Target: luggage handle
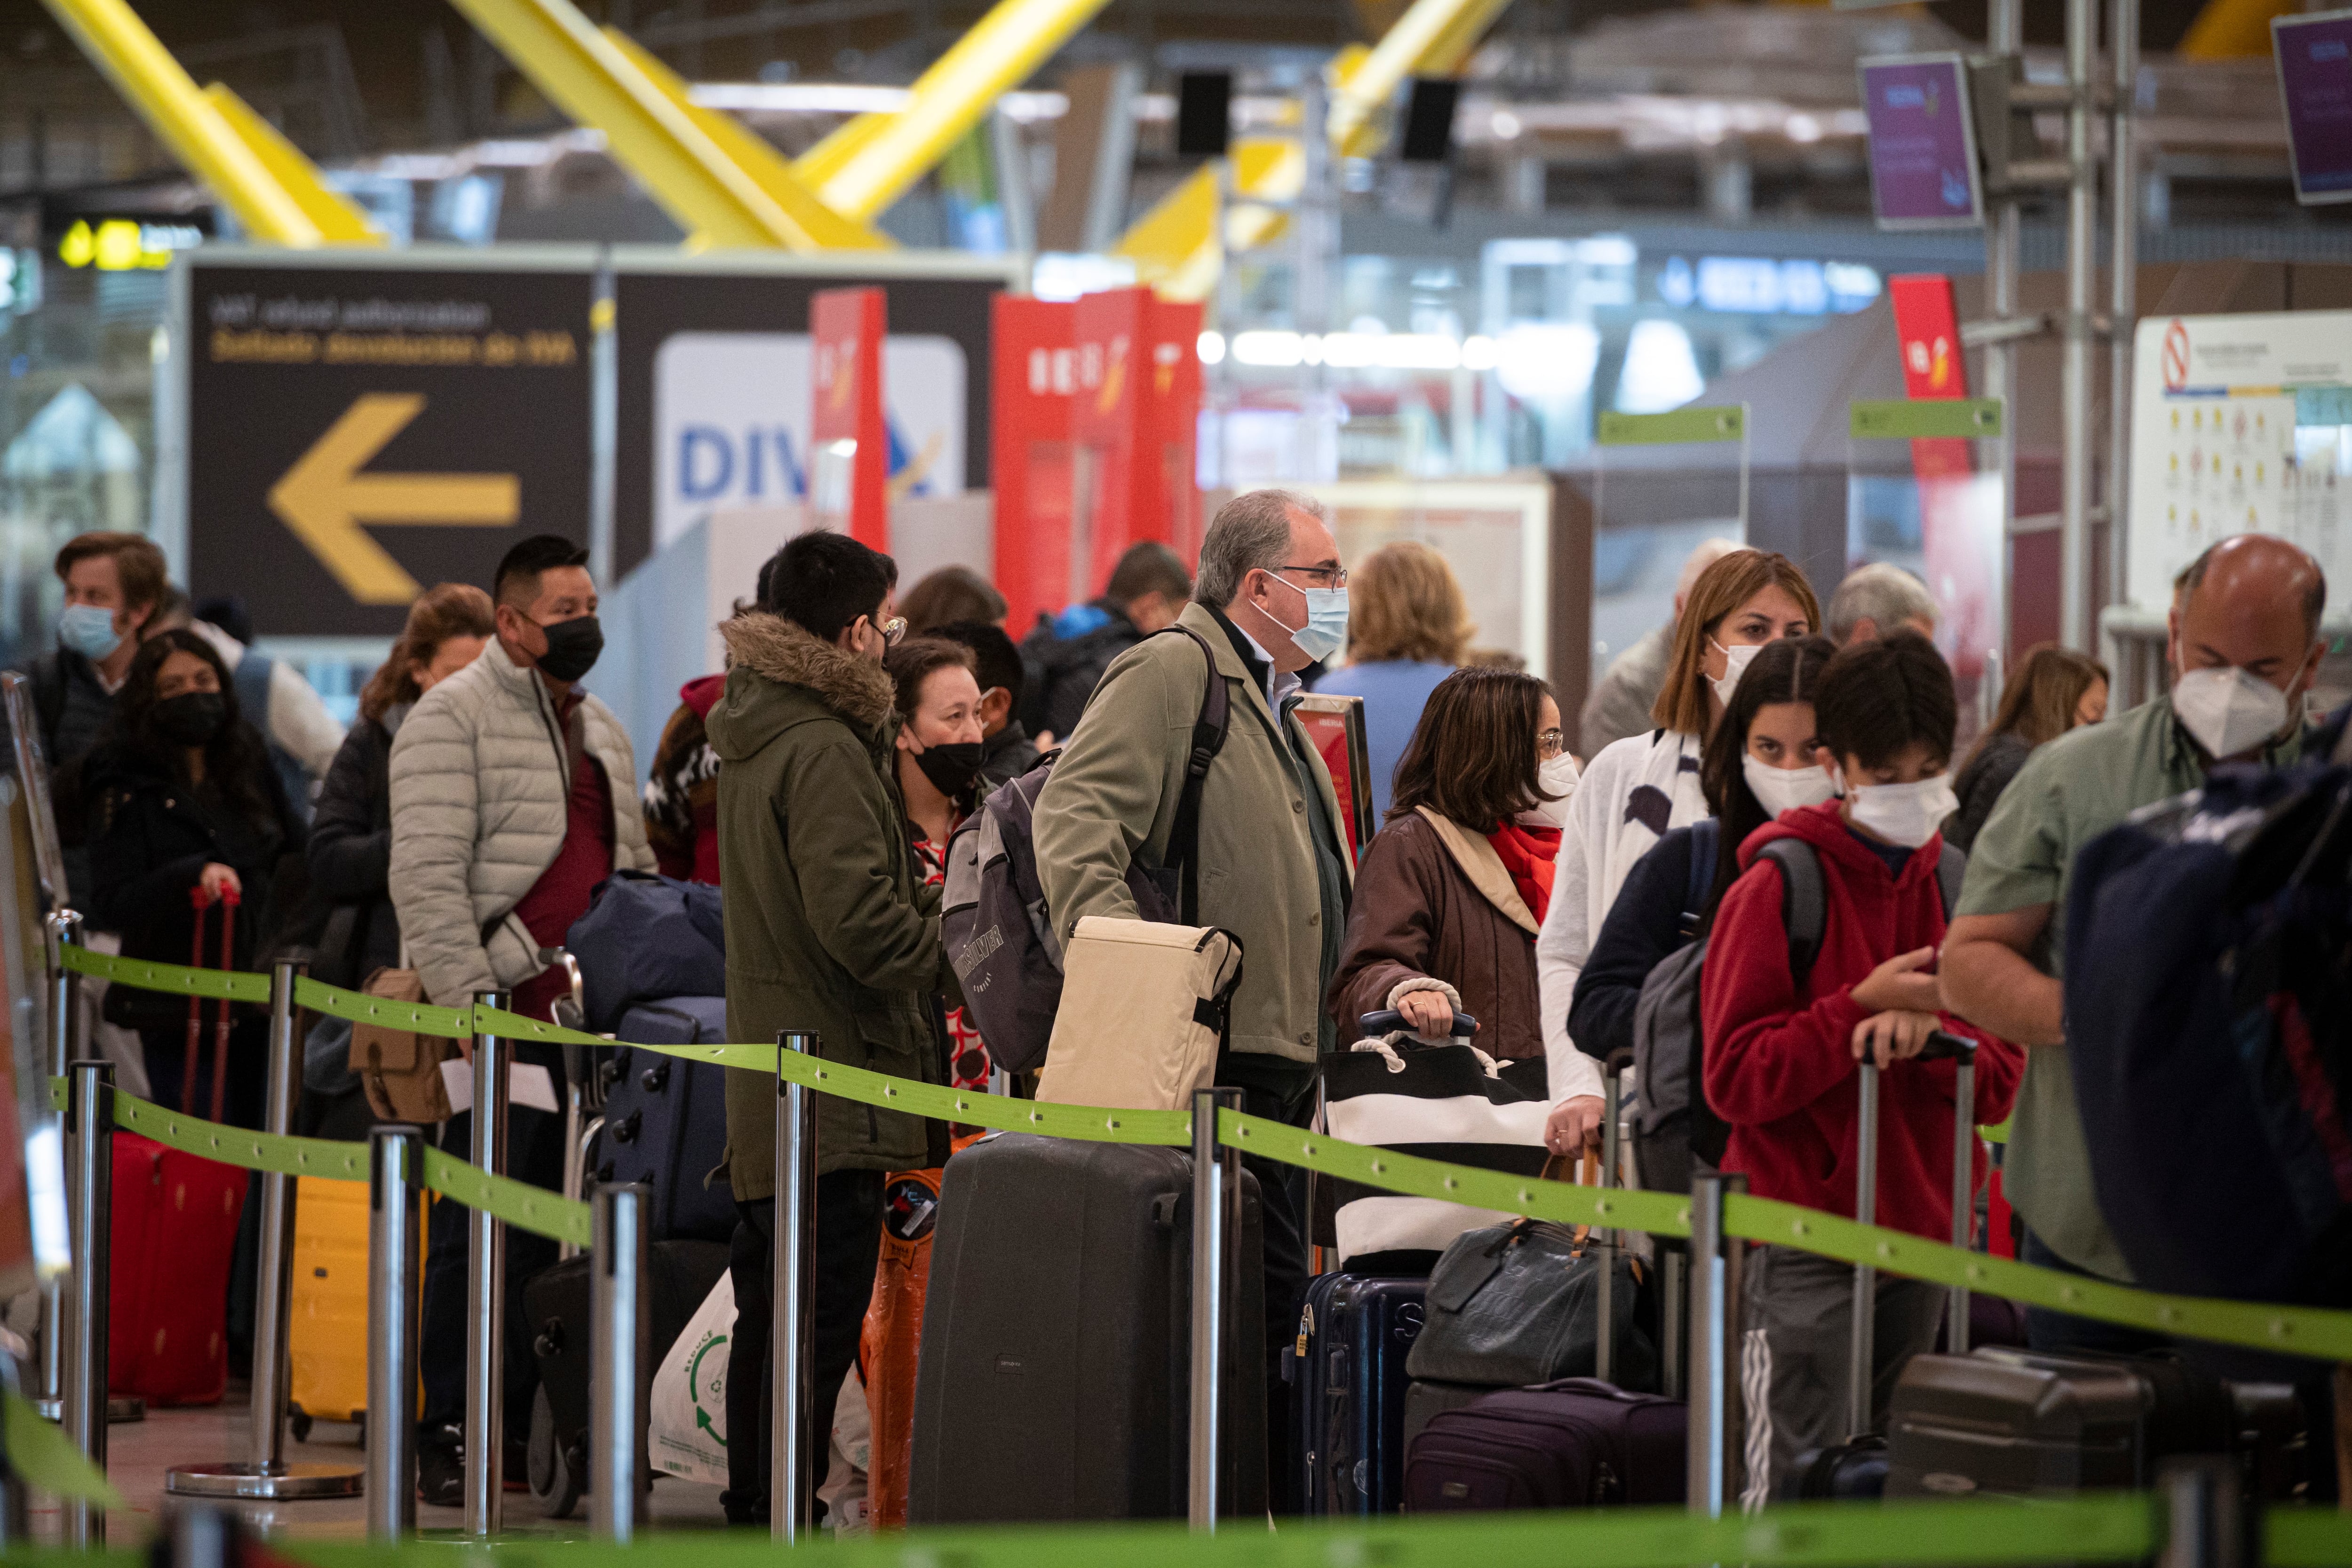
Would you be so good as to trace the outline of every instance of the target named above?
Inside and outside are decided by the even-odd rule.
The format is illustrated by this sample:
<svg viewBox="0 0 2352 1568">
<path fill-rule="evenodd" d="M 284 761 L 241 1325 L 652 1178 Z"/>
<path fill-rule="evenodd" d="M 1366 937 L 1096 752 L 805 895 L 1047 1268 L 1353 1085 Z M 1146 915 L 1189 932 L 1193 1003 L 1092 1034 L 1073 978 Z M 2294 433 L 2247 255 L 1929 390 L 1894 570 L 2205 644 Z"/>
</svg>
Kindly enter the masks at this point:
<svg viewBox="0 0 2352 1568">
<path fill-rule="evenodd" d="M 1393 1033 L 1417 1034 L 1416 1030 L 1398 1009 L 1386 1009 L 1360 1015 L 1359 1021 L 1360 1033 L 1366 1037 L 1385 1037 Z M 1475 1034 L 1479 1026 L 1476 1018 L 1456 1008 L 1454 1013 L 1450 1034 L 1455 1038 L 1466 1038 Z"/>
</svg>

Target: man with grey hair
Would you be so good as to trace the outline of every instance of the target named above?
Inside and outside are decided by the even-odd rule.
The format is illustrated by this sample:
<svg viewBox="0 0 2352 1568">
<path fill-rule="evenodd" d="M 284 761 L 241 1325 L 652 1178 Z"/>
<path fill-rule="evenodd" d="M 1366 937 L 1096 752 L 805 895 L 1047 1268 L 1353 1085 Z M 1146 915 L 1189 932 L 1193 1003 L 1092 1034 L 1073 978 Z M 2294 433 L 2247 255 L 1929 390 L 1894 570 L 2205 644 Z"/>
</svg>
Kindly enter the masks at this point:
<svg viewBox="0 0 2352 1568">
<path fill-rule="evenodd" d="M 1933 641 L 1939 619 L 1938 607 L 1923 583 L 1915 575 L 1889 563 L 1869 563 L 1849 573 L 1832 595 L 1825 612 L 1828 634 L 1838 646 L 1871 641 L 1898 629 L 1910 629 Z"/>
<path fill-rule="evenodd" d="M 1244 1112 L 1304 1126 L 1312 1111 L 1316 1060 L 1337 1043 L 1322 1003 L 1339 958 L 1352 875 L 1334 789 L 1319 753 L 1293 713 L 1303 668 L 1345 646 L 1348 578 L 1319 504 L 1302 495 L 1272 489 L 1242 494 L 1221 508 L 1205 533 L 1193 595 L 1171 630 L 1146 638 L 1113 661 L 1091 697 L 1036 804 L 1033 829 L 1037 871 L 1056 931 L 1066 942 L 1084 917 L 1140 918 L 1125 879 L 1131 858 L 1170 867 L 1175 818 L 1207 679 L 1225 683 L 1229 722 L 1202 784 L 1191 866 L 1198 903 L 1180 915 L 1186 923 L 1231 931 L 1246 952 L 1217 1083 L 1243 1090 Z M 1269 1474 L 1287 1478 L 1289 1422 L 1280 1352 L 1297 1323 L 1308 1268 L 1305 1181 L 1294 1168 L 1245 1156 L 1260 1184 L 1265 1240 Z"/>
<path fill-rule="evenodd" d="M 1641 637 L 1618 655 L 1587 697 L 1579 716 L 1578 750 L 1589 760 L 1617 740 L 1654 728 L 1653 710 L 1664 683 L 1675 628 L 1689 593 L 1701 574 L 1721 557 L 1744 547 L 1737 539 L 1711 536 L 1691 551 L 1680 568 L 1673 599 L 1674 618 Z"/>
</svg>

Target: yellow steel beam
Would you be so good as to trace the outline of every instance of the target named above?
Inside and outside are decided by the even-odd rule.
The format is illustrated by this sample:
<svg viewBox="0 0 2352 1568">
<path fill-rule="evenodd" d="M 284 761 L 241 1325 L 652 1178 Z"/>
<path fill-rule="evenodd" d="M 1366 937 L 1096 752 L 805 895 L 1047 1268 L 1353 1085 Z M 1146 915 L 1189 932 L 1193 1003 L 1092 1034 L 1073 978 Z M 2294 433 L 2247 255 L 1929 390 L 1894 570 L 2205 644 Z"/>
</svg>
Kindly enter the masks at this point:
<svg viewBox="0 0 2352 1568">
<path fill-rule="evenodd" d="M 216 82 L 206 85 L 203 96 L 316 226 L 324 244 L 382 246 L 387 242 L 383 234 L 371 225 L 362 210 L 344 195 L 327 185 L 315 167 L 293 143 L 226 85 Z"/>
<path fill-rule="evenodd" d="M 451 0 L 562 112 L 604 135 L 609 151 L 675 219 L 703 245 L 814 251 L 828 248 L 824 223 L 804 206 L 789 207 L 737 162 L 697 117 L 649 77 L 637 61 L 587 20 L 569 0 Z"/>
<path fill-rule="evenodd" d="M 877 230 L 838 214 L 814 195 L 773 145 L 730 116 L 691 102 L 689 85 L 662 61 L 615 28 L 604 28 L 607 39 L 708 136 L 785 212 L 827 248 L 893 248 L 896 243 Z"/>
<path fill-rule="evenodd" d="M 2208 0 L 2183 34 L 2177 50 L 2183 58 L 2266 58 L 2273 52 L 2270 22 L 2274 16 L 2295 13 L 2305 8 L 2294 0 Z"/>
<path fill-rule="evenodd" d="M 1442 51 L 1453 53 L 1454 69 L 1508 0 L 1417 0 L 1345 79 L 1336 83 L 1331 100 L 1329 133 L 1335 145 L 1344 147 L 1409 76 L 1432 71 Z"/>
<path fill-rule="evenodd" d="M 795 169 L 835 210 L 859 220 L 872 220 L 935 165 L 1003 94 L 1017 86 L 1102 9 L 1108 0 L 1002 0 L 916 81 L 906 107 L 866 128 L 854 121 L 809 153 Z M 836 141 L 847 149 L 827 150 Z"/>
<path fill-rule="evenodd" d="M 248 235 L 265 242 L 314 247 L 330 240 L 299 200 L 278 182 L 266 161 L 233 127 L 123 0 L 44 0 L 49 11 L 145 121 L 175 159 L 226 205 Z"/>
<path fill-rule="evenodd" d="M 840 169 L 849 157 L 867 143 L 896 117 L 896 111 L 861 113 L 847 120 L 790 163 L 795 176 L 817 187 Z"/>
</svg>

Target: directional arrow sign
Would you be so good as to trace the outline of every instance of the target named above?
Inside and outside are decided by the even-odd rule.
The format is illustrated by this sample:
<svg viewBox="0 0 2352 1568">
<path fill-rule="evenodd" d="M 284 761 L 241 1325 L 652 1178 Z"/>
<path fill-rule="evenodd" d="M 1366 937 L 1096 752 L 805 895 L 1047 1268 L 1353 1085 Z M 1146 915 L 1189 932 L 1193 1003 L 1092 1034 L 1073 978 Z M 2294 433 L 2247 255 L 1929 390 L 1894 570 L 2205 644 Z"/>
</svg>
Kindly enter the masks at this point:
<svg viewBox="0 0 2352 1568">
<path fill-rule="evenodd" d="M 520 513 L 520 486 L 517 474 L 363 473 L 360 471 L 425 409 L 426 396 L 414 393 L 362 394 L 268 492 L 268 506 L 357 601 L 365 605 L 406 605 L 422 592 L 419 583 L 363 531 L 362 524 L 503 527 L 514 524 Z"/>
</svg>

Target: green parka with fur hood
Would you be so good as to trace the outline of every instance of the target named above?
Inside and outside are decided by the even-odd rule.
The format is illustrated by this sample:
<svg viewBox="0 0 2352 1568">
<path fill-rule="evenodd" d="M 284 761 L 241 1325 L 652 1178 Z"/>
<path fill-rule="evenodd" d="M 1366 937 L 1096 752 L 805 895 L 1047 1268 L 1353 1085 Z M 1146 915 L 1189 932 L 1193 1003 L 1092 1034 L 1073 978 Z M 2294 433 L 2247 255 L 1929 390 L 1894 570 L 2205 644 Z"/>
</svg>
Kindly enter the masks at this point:
<svg viewBox="0 0 2352 1568">
<path fill-rule="evenodd" d="M 718 826 L 727 952 L 729 1039 L 767 1043 L 786 1028 L 818 1032 L 824 1058 L 924 1082 L 942 1081 L 934 994 L 953 984 L 941 952 L 939 889 L 924 888 L 913 864 L 892 762 L 897 724 L 891 683 L 880 664 L 819 640 L 793 622 L 770 613 L 748 613 L 721 626 L 731 664 L 723 694 L 705 723 L 719 759 Z M 931 1157 L 924 1120 L 824 1096 L 819 1111 L 819 1171 L 917 1169 Z M 746 1202 L 772 1198 L 777 1095 L 772 1077 L 730 1069 L 726 1100 L 732 1191 Z"/>
</svg>

